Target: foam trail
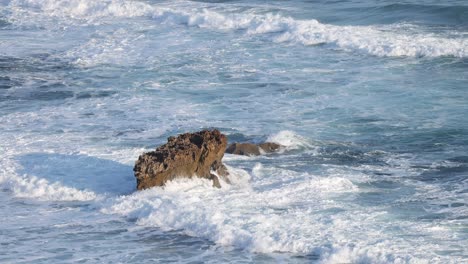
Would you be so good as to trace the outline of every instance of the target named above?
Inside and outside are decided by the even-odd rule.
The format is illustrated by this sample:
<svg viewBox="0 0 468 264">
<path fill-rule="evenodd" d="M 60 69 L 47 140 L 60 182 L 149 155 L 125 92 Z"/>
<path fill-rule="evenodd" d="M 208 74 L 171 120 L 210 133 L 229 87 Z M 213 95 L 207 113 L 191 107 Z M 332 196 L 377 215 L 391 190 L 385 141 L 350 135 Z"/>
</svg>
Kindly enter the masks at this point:
<svg viewBox="0 0 468 264">
<path fill-rule="evenodd" d="M 297 43 L 305 45 L 311 45 L 326 44 L 333 48 L 353 52 L 357 51 L 377 56 L 387 57 L 399 57 L 403 56 L 418 57 L 433 57 L 448 56 L 464 58 L 468 56 L 468 42 L 463 33 L 454 34 L 458 37 L 447 37 L 442 34 L 425 33 L 418 29 L 409 31 L 406 27 L 399 24 L 387 26 L 339 26 L 321 23 L 316 20 L 300 20 L 278 14 L 233 13 L 227 14 L 212 10 L 208 5 L 187 4 L 192 7 L 189 9 L 181 4 L 174 6 L 153 6 L 145 3 L 133 1 L 111 0 L 100 1 L 80 0 L 43 1 L 33 0 L 15 0 L 10 3 L 10 8 L 15 11 L 13 17 L 19 23 L 26 22 L 27 17 L 48 16 L 62 19 L 62 23 L 70 23 L 69 18 L 96 24 L 103 23 L 103 18 L 119 18 L 148 17 L 161 24 L 183 24 L 187 26 L 226 31 L 233 30 L 243 30 L 246 36 L 265 35 L 274 42 L 283 43 Z"/>
</svg>

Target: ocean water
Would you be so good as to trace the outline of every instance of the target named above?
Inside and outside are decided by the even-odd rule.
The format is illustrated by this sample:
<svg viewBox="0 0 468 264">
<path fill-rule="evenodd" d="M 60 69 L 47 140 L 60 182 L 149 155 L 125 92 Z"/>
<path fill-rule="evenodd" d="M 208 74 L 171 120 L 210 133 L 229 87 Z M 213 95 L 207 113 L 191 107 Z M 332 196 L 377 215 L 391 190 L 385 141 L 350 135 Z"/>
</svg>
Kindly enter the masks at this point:
<svg viewBox="0 0 468 264">
<path fill-rule="evenodd" d="M 464 0 L 420 0 L 380 1 L 374 0 L 248 1 L 0 0 L 0 263 L 445 263 L 468 263 L 468 2 Z M 166 142 L 168 136 L 215 127 L 227 135 L 230 142 L 278 142 L 285 146 L 281 153 L 255 157 L 224 155 L 233 181 L 216 190 L 205 180 L 176 180 L 165 187 L 136 192 L 132 166 L 140 154 Z"/>
</svg>

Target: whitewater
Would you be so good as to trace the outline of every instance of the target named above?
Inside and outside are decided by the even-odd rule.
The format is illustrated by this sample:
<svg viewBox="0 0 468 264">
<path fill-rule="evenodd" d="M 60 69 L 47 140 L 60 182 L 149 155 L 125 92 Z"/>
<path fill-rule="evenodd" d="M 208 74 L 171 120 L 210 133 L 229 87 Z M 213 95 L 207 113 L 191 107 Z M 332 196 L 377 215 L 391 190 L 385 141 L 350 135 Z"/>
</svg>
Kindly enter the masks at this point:
<svg viewBox="0 0 468 264">
<path fill-rule="evenodd" d="M 424 0 L 386 1 L 260 1 L 0 0 L 0 263 L 404 263 L 468 263 L 468 19 L 468 4 L 461 0 L 440 1 Z M 275 142 L 284 146 L 281 152 L 253 157 L 226 154 L 223 160 L 229 169 L 231 184 L 222 181 L 222 189 L 213 188 L 211 181 L 178 179 L 166 185 L 137 192 L 132 168 L 139 155 L 165 143 L 169 136 L 211 128 L 219 129 L 232 142 Z"/>
</svg>

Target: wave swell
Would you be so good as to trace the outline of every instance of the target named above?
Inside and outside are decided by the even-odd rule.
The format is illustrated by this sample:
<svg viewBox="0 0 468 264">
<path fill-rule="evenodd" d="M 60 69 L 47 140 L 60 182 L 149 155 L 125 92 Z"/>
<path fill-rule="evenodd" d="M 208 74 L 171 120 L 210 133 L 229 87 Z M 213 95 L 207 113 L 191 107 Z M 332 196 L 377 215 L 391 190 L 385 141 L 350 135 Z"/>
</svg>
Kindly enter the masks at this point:
<svg viewBox="0 0 468 264">
<path fill-rule="evenodd" d="M 357 51 L 377 56 L 388 57 L 399 57 L 403 56 L 418 57 L 434 57 L 447 56 L 464 58 L 468 56 L 468 42 L 463 32 L 450 32 L 450 35 L 442 33 L 428 33 L 423 30 L 411 25 L 396 24 L 384 26 L 340 26 L 320 23 L 316 20 L 300 20 L 274 13 L 258 14 L 252 12 L 226 13 L 214 10 L 213 6 L 188 4 L 189 9 L 185 6 L 155 6 L 145 3 L 133 1 L 113 0 L 97 1 L 81 0 L 42 1 L 34 0 L 14 0 L 9 5 L 16 15 L 12 20 L 23 23 L 31 17 L 51 17 L 60 19 L 62 23 L 68 23 L 71 18 L 93 24 L 107 23 L 110 18 L 123 18 L 146 17 L 161 24 L 175 24 L 221 31 L 241 31 L 246 36 L 261 36 L 269 40 L 280 43 L 300 44 L 310 46 L 324 44 L 331 48 L 353 52 Z"/>
</svg>

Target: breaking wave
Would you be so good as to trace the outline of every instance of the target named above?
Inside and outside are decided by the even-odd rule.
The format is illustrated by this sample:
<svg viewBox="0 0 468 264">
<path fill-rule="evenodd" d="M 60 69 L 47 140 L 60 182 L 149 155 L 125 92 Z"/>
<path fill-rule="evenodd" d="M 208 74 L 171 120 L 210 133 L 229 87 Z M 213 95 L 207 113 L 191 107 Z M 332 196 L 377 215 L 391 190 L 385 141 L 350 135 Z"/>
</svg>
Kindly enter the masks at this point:
<svg viewBox="0 0 468 264">
<path fill-rule="evenodd" d="M 161 24 L 175 24 L 221 31 L 242 31 L 245 36 L 262 36 L 274 42 L 281 43 L 297 43 L 309 46 L 318 45 L 326 45 L 332 48 L 351 52 L 356 51 L 383 57 L 398 57 L 402 56 L 419 57 L 434 57 L 447 56 L 463 58 L 468 56 L 468 42 L 464 33 L 456 32 L 450 32 L 450 36 L 442 33 L 427 33 L 415 26 L 398 24 L 373 26 L 341 26 L 321 23 L 316 20 L 301 20 L 275 13 L 259 14 L 251 12 L 226 13 L 216 10 L 211 6 L 191 3 L 185 5 L 157 6 L 135 1 L 111 0 L 100 1 L 80 0 L 43 1 L 33 0 L 13 0 L 9 6 L 13 12 L 9 20 L 14 23 L 34 23 L 48 17 L 59 18 L 61 23 L 72 23 L 77 19 L 80 23 L 93 24 L 109 23 L 112 18 L 122 18 L 145 17 Z"/>
<path fill-rule="evenodd" d="M 310 233 L 316 228 L 304 224 L 306 218 L 310 217 L 309 212 L 299 205 L 306 197 L 317 200 L 315 207 L 328 207 L 320 199 L 343 192 L 357 192 L 357 187 L 347 179 L 337 177 L 325 178 L 308 175 L 309 180 L 305 183 L 291 184 L 281 189 L 270 189 L 266 187 L 246 185 L 244 181 L 249 177 L 247 172 L 238 169 L 230 170 L 234 185 L 219 189 L 213 189 L 210 181 L 202 179 L 178 179 L 169 183 L 163 188 L 153 188 L 118 198 L 115 204 L 100 211 L 107 214 L 118 214 L 136 220 L 137 225 L 158 227 L 165 231 L 179 231 L 187 235 L 204 238 L 214 242 L 219 245 L 255 252 L 269 253 L 274 252 L 289 252 L 307 254 L 312 253 L 317 249 L 313 241 L 317 238 Z M 262 168 L 256 168 L 257 178 Z M 287 174 L 294 172 L 283 171 Z M 304 236 L 304 232 L 311 235 Z M 274 175 L 265 175 L 269 177 Z"/>
</svg>

